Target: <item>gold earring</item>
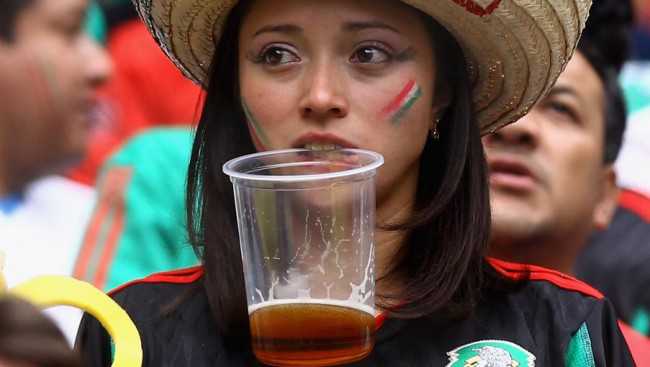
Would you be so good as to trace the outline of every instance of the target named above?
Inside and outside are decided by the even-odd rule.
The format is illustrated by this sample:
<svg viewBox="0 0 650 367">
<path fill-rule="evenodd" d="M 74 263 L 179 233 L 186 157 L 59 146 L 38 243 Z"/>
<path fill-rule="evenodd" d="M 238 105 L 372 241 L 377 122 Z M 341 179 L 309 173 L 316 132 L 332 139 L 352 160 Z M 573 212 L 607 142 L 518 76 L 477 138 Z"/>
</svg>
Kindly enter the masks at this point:
<svg viewBox="0 0 650 367">
<path fill-rule="evenodd" d="M 439 124 L 441 119 L 437 117 L 434 125 L 430 131 L 430 135 L 432 139 L 436 140 L 436 141 L 440 139 L 440 136 L 438 130 L 438 124 Z"/>
</svg>

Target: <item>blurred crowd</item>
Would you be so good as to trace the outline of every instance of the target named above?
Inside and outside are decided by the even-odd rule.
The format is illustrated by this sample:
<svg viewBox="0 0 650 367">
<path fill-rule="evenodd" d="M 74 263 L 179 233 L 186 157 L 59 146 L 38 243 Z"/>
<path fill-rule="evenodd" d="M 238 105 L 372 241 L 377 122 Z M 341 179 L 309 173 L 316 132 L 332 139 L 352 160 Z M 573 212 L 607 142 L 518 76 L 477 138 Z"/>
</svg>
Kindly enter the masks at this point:
<svg viewBox="0 0 650 367">
<path fill-rule="evenodd" d="M 71 275 L 106 291 L 152 273 L 196 265 L 199 261 L 188 242 L 185 226 L 185 182 L 192 144 L 192 128 L 197 122 L 202 95 L 201 89 L 184 78 L 154 42 L 128 0 L 98 0 L 87 5 L 85 0 L 54 1 L 30 10 L 29 1 L 18 0 L 0 13 L 0 249 L 6 256 L 4 271 L 9 288 L 41 274 Z M 629 53 L 611 48 L 611 60 L 593 61 L 586 47 L 583 54 L 590 63 L 604 66 L 595 70 L 605 81 L 612 71 L 624 94 L 601 92 L 616 106 L 615 98 L 623 98 L 627 111 L 602 106 L 608 119 L 624 121 L 603 134 L 622 135 L 622 145 L 613 166 L 615 174 L 593 189 L 614 199 L 589 206 L 589 213 L 577 219 L 590 233 L 564 237 L 574 241 L 575 246 L 553 247 L 535 254 L 536 258 L 517 256 L 517 241 L 494 241 L 499 257 L 550 267 L 580 278 L 604 293 L 614 304 L 620 319 L 646 338 L 650 332 L 650 163 L 650 1 L 634 0 L 634 24 L 613 0 L 612 13 L 617 11 L 629 40 Z M 505 143 L 525 144 L 537 138 L 524 122 L 485 139 L 488 152 Z M 72 344 L 82 312 L 64 307 L 47 310 Z M 611 42 L 608 19 L 616 18 L 607 13 L 601 17 L 603 34 L 593 35 L 593 44 Z M 4 18 L 12 9 L 26 13 L 14 23 Z M 0 332 L 0 363 L 4 352 L 5 331 Z M 0 328 L 5 328 L 5 309 L 0 307 Z M 589 66 L 569 66 L 565 83 L 571 83 L 570 69 Z M 578 157 L 580 163 L 588 167 L 587 155 Z M 501 228 L 497 220 L 508 217 L 495 215 L 495 228 Z M 591 188 L 570 188 L 576 192 L 588 192 Z M 501 231 L 496 238 L 516 236 Z M 596 204 L 596 193 L 585 200 Z M 594 166 L 609 165 L 597 158 Z M 571 168 L 577 181 L 580 169 Z M 596 176 L 586 176 L 586 186 Z M 575 75 L 584 75 L 584 70 L 578 69 Z M 560 243 L 555 236 L 549 242 Z"/>
</svg>

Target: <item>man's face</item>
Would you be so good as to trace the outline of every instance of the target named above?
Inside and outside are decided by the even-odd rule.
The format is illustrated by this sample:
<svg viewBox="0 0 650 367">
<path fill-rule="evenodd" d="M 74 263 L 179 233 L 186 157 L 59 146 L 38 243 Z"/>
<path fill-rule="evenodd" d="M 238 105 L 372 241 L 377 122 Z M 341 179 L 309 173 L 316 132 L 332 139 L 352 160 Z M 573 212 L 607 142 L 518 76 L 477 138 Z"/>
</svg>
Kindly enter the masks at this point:
<svg viewBox="0 0 650 367">
<path fill-rule="evenodd" d="M 24 175 L 29 178 L 54 171 L 58 166 L 83 154 L 92 113 L 95 106 L 94 90 L 110 75 L 110 62 L 105 52 L 85 34 L 84 28 L 87 0 L 36 0 L 18 14 L 15 23 L 15 37 L 10 41 L 0 40 L 0 132 L 0 149 L 13 167 L 9 172 L 15 175 Z"/>
<path fill-rule="evenodd" d="M 510 258 L 511 251 L 529 251 L 524 244 L 539 247 L 555 243 L 559 249 L 569 241 L 581 246 L 594 224 L 605 226 L 610 214 L 603 216 L 605 208 L 599 207 L 607 204 L 607 211 L 611 203 L 608 187 L 613 185 L 614 176 L 610 166 L 603 163 L 604 137 L 604 87 L 596 72 L 583 55 L 578 52 L 570 62 L 549 95 L 539 102 L 526 117 L 494 134 L 483 138 L 490 168 L 490 188 L 493 219 L 493 244 L 495 255 Z M 545 250 L 537 248 L 532 253 Z M 563 251 L 571 250 L 563 247 Z"/>
</svg>

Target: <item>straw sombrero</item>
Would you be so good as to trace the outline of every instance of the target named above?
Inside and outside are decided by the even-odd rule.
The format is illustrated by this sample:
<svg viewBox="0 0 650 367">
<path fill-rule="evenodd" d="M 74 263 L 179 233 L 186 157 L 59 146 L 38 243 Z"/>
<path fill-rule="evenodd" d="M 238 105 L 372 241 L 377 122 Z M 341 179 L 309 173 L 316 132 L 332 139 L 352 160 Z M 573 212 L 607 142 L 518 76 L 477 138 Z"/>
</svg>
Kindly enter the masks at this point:
<svg viewBox="0 0 650 367">
<path fill-rule="evenodd" d="M 482 133 L 486 134 L 520 118 L 549 90 L 572 55 L 586 21 L 592 0 L 400 0 L 428 14 L 449 30 L 463 48 L 468 63 L 470 77 L 473 84 L 473 101 Z M 208 71 L 214 51 L 229 13 L 238 0 L 133 0 L 139 14 L 163 50 L 188 78 L 205 87 L 208 80 Z"/>
</svg>

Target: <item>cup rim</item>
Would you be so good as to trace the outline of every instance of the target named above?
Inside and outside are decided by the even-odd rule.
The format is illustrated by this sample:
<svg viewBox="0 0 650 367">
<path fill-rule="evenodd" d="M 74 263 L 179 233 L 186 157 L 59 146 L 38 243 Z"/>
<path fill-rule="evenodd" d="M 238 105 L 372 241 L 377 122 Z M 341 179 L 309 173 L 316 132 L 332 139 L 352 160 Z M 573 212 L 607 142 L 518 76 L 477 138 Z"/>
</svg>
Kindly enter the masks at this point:
<svg viewBox="0 0 650 367">
<path fill-rule="evenodd" d="M 333 179 L 356 175 L 375 170 L 384 164 L 384 159 L 382 155 L 369 150 L 345 148 L 338 151 L 355 153 L 372 157 L 373 161 L 370 163 L 360 167 L 342 171 L 326 173 L 299 175 L 262 175 L 238 172 L 232 168 L 244 160 L 261 157 L 291 153 L 310 152 L 314 151 L 307 149 L 293 149 L 275 150 L 255 153 L 242 156 L 232 159 L 225 163 L 222 167 L 223 172 L 232 179 L 238 179 L 254 181 L 275 182 L 287 182 L 285 183 L 312 181 L 317 181 Z"/>
</svg>

